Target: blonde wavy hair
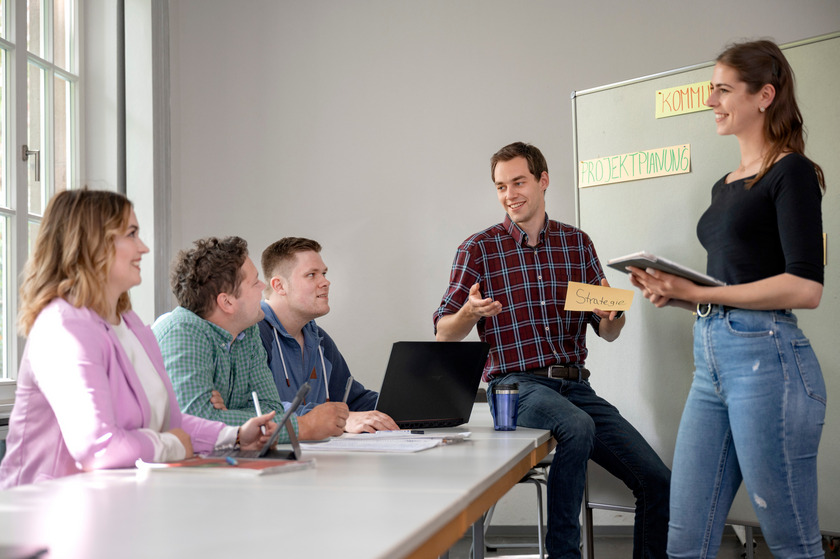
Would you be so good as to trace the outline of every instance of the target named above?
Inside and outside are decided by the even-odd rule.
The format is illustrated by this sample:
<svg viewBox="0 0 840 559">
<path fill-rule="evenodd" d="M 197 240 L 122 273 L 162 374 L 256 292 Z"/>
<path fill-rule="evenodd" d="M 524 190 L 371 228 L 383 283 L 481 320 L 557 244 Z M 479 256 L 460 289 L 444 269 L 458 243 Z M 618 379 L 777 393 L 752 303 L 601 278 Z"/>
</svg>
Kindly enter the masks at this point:
<svg viewBox="0 0 840 559">
<path fill-rule="evenodd" d="M 61 297 L 76 307 L 87 307 L 106 319 L 112 311 L 106 297 L 106 287 L 115 252 L 114 237 L 128 228 L 132 205 L 123 195 L 114 192 L 82 189 L 65 191 L 54 196 L 47 206 L 35 243 L 33 252 L 26 264 L 21 284 L 18 329 L 23 336 L 28 335 L 39 313 L 56 297 Z M 116 311 L 119 316 L 132 307 L 126 291 L 119 298 Z"/>
</svg>

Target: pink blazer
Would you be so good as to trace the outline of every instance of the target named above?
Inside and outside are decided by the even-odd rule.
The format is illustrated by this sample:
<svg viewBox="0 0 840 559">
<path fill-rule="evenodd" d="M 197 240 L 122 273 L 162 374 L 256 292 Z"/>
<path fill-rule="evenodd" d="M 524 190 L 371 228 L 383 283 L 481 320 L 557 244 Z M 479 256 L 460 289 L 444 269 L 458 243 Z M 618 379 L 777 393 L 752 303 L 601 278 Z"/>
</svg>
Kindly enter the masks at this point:
<svg viewBox="0 0 840 559">
<path fill-rule="evenodd" d="M 148 435 L 137 430 L 148 427 L 151 407 L 140 380 L 108 322 L 87 308 L 76 308 L 63 299 L 57 297 L 45 307 L 38 316 L 28 338 L 18 378 L 14 408 L 10 416 L 6 455 L 0 464 L 0 488 L 26 484 L 96 469 L 133 467 L 138 457 L 148 462 L 154 459 L 154 444 Z M 122 318 L 145 349 L 166 387 L 169 397 L 169 429 L 181 428 L 190 434 L 195 452 L 209 451 L 214 447 L 223 424 L 181 413 L 156 340 L 150 328 L 144 324 L 134 312 L 127 312 Z"/>
</svg>

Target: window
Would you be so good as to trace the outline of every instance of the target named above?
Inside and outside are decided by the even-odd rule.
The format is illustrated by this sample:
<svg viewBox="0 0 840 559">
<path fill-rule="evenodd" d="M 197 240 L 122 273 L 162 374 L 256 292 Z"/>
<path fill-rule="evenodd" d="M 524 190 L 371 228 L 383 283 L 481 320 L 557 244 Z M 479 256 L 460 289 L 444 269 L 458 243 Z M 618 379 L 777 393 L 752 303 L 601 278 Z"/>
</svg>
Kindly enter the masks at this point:
<svg viewBox="0 0 840 559">
<path fill-rule="evenodd" d="M 16 378 L 19 351 L 16 332 L 18 279 L 31 249 L 46 205 L 53 194 L 77 185 L 79 181 L 78 91 L 79 87 L 78 22 L 79 9 L 77 0 L 0 0 L 0 346 L 0 380 Z"/>
</svg>

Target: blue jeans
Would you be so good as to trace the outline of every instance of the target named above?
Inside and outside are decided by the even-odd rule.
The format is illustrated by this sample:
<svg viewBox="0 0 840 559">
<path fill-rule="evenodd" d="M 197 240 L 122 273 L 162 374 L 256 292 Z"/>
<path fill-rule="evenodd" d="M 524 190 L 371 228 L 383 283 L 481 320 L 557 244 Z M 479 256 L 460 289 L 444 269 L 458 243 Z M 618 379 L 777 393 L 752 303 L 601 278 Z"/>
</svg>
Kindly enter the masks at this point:
<svg viewBox="0 0 840 559">
<path fill-rule="evenodd" d="M 550 430 L 558 444 L 548 477 L 548 530 L 545 547 L 552 559 L 580 558 L 580 529 L 579 518 L 585 485 L 587 462 L 590 458 L 624 482 L 632 491 L 636 499 L 636 509 L 633 558 L 665 557 L 668 516 L 668 503 L 670 472 L 656 453 L 635 428 L 619 414 L 618 410 L 596 394 L 588 382 L 544 378 L 525 373 L 515 373 L 490 380 L 489 391 L 500 381 L 518 383 L 520 392 L 518 426 Z"/>
<path fill-rule="evenodd" d="M 728 512 L 743 479 L 764 536 L 774 556 L 788 558 L 823 558 L 817 515 L 817 451 L 825 415 L 826 391 L 820 367 L 809 342 L 798 327 L 796 318 L 790 311 L 753 311 L 715 307 L 708 317 L 698 317 L 694 327 L 695 375 L 681 421 L 675 451 L 671 492 L 671 517 L 668 540 L 668 553 L 671 558 L 715 558 Z"/>
</svg>

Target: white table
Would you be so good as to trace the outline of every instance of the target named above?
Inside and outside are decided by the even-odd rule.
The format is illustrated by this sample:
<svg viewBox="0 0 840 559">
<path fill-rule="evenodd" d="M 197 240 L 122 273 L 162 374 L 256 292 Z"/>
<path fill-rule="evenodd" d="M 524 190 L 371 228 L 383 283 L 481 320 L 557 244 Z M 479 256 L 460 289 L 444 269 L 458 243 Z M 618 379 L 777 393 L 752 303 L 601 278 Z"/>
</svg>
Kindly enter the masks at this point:
<svg viewBox="0 0 840 559">
<path fill-rule="evenodd" d="M 548 431 L 525 429 L 505 433 L 492 431 L 486 406 L 474 416 L 475 423 L 451 431 L 471 430 L 473 441 L 409 454 L 309 452 L 318 461 L 315 469 L 247 479 L 184 473 L 140 473 L 133 470 L 101 471 L 0 492 L 0 546 L 42 544 L 50 549 L 49 559 L 69 557 L 103 558 L 194 557 L 318 557 L 369 558 L 437 557 L 450 547 L 553 446 Z"/>
</svg>

